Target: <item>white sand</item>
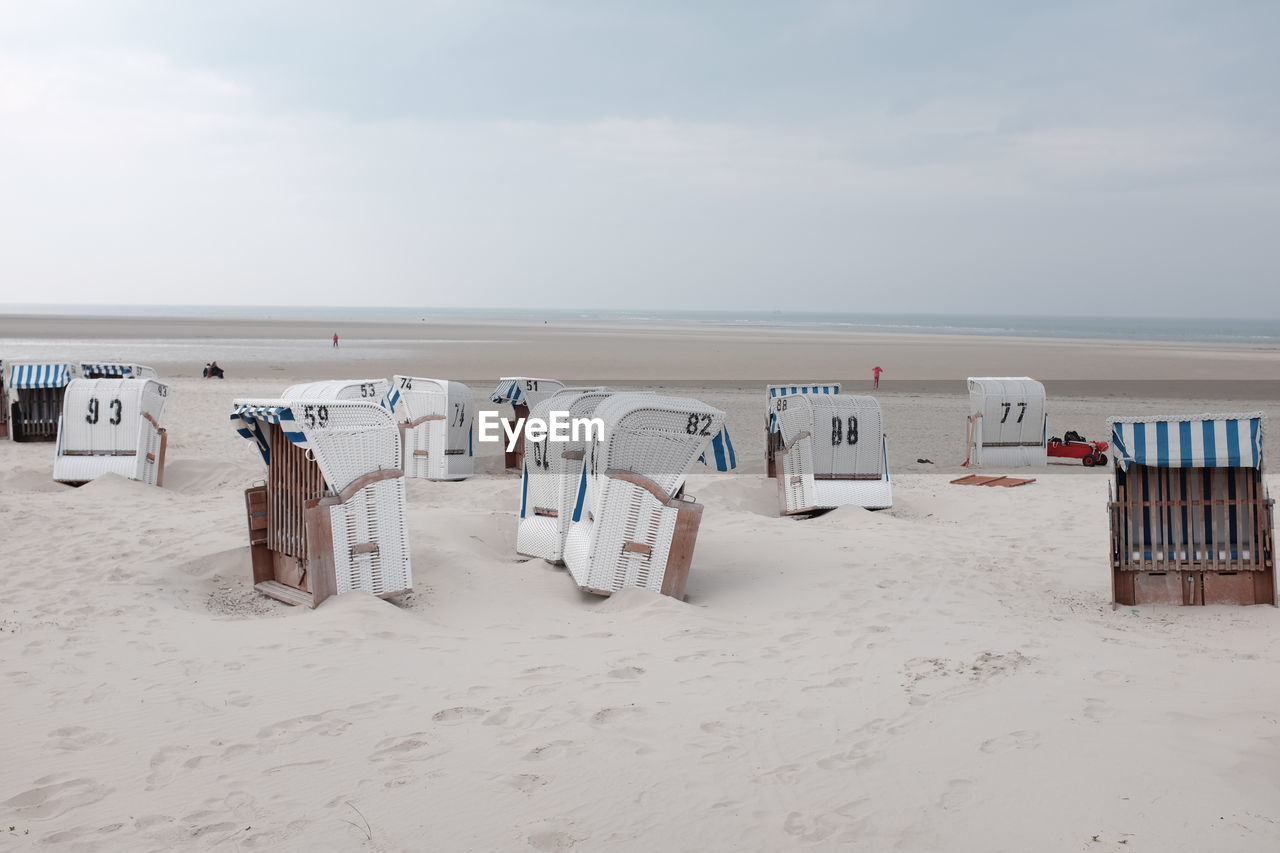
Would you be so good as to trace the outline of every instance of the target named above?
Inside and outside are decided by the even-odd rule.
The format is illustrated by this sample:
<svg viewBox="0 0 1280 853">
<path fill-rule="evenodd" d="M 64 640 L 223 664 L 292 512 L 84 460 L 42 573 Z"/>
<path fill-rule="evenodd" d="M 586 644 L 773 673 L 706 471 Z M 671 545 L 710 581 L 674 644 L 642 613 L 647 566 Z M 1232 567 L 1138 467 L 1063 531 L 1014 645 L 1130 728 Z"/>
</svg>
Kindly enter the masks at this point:
<svg viewBox="0 0 1280 853">
<path fill-rule="evenodd" d="M 256 453 L 226 421 L 233 396 L 271 396 L 297 376 L 293 368 L 272 380 L 174 381 L 166 419 L 172 438 L 165 490 L 110 477 L 76 490 L 50 483 L 52 445 L 0 443 L 0 521 L 5 582 L 0 600 L 0 732 L 0 850 L 773 850 L 802 848 L 871 851 L 1276 851 L 1280 841 L 1280 616 L 1274 608 L 1111 608 L 1106 548 L 1106 473 L 1073 468 L 1016 490 L 951 487 L 947 475 L 900 470 L 892 511 L 841 510 L 811 521 L 778 519 L 774 485 L 761 477 L 760 392 L 716 387 L 689 391 L 729 411 L 746 476 L 695 475 L 688 490 L 707 506 L 685 604 L 639 591 L 603 600 L 578 593 L 565 571 L 513 554 L 518 479 L 498 473 L 497 448 L 485 447 L 480 476 L 462 483 L 408 482 L 416 591 L 394 604 L 352 594 L 305 612 L 262 598 L 251 590 L 242 491 L 263 473 Z M 933 454 L 953 466 L 962 452 L 962 395 L 883 396 L 895 457 Z M 1099 437 L 1117 400 L 1050 401 L 1054 419 Z M 1125 412 L 1190 404 L 1120 400 Z"/>
</svg>

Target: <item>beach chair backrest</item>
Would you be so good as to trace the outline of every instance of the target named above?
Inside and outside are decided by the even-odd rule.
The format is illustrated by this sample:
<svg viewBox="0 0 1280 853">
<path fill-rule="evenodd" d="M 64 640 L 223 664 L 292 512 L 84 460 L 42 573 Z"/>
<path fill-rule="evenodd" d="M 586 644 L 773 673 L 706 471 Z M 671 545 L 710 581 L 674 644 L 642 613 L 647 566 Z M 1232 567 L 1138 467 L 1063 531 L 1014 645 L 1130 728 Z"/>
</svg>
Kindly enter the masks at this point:
<svg viewBox="0 0 1280 853">
<path fill-rule="evenodd" d="M 725 413 L 697 400 L 646 393 L 616 393 L 596 406 L 594 415 L 603 421 L 603 435 L 589 447 L 587 457 L 588 472 L 584 479 L 585 491 L 577 500 L 594 514 L 600 514 L 602 491 L 609 471 L 618 470 L 641 474 L 672 498 L 682 487 L 689 471 L 724 425 Z"/>
<path fill-rule="evenodd" d="M 500 379 L 496 388 L 490 396 L 491 401 L 497 404 L 526 405 L 531 408 L 538 403 L 564 389 L 565 383 L 553 379 L 530 377 L 505 377 Z"/>
<path fill-rule="evenodd" d="M 979 416 L 978 426 L 982 447 L 1030 447 L 1043 446 L 1046 441 L 1046 398 L 1044 386 L 1039 382 L 1028 377 L 978 377 L 969 379 L 971 416 Z"/>
<path fill-rule="evenodd" d="M 878 479 L 884 474 L 883 429 L 880 406 L 874 398 L 854 395 L 795 395 L 775 399 L 774 404 L 784 445 L 792 447 L 791 453 L 804 454 L 807 447 L 813 477 L 859 476 Z"/>
<path fill-rule="evenodd" d="M 328 380 L 291 385 L 281 395 L 281 399 L 289 399 L 362 401 L 388 406 L 387 399 L 392 384 L 385 378 Z"/>
<path fill-rule="evenodd" d="M 591 438 L 582 432 L 575 438 L 571 432 L 568 441 L 553 441 L 549 435 L 536 441 L 526 440 L 520 518 L 548 511 L 560 520 L 559 528 L 566 529 L 571 519 L 571 510 L 586 462 L 585 455 Z M 593 417 L 597 406 L 615 392 L 604 388 L 581 389 L 567 388 L 534 405 L 529 417 L 549 420 L 552 412 L 566 412 L 569 419 Z"/>
<path fill-rule="evenodd" d="M 146 422 L 158 429 L 168 394 L 168 387 L 152 379 L 92 379 L 76 378 L 68 385 L 64 396 L 62 423 L 58 453 L 90 453 L 135 452 L 139 450 L 139 438 Z"/>
</svg>

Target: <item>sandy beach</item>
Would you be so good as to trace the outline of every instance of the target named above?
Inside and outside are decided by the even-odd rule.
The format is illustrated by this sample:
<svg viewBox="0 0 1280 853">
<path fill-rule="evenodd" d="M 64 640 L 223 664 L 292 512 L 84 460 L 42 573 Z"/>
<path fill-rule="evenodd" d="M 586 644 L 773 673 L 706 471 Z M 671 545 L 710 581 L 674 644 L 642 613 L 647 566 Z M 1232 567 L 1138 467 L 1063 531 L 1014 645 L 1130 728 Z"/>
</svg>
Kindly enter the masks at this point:
<svg viewBox="0 0 1280 853">
<path fill-rule="evenodd" d="M 964 456 L 967 375 L 1029 375 L 1047 382 L 1051 434 L 1071 429 L 1104 440 L 1107 416 L 1252 411 L 1280 417 L 1280 351 L 1266 347 L 755 330 L 407 324 L 348 325 L 334 351 L 331 324 L 0 317 L 0 358 L 120 359 L 154 365 L 168 384 L 169 463 L 163 490 L 110 476 L 74 490 L 51 482 L 52 445 L 0 442 L 0 513 L 6 581 L 0 603 L 1 729 L 8 733 L 0 769 L 0 850 L 532 850 L 1273 851 L 1279 846 L 1280 626 L 1274 607 L 1112 607 L 1107 553 L 1107 471 L 1054 465 L 1017 490 L 949 486 Z M 264 476 L 260 458 L 226 420 L 235 397 L 271 397 L 298 380 L 387 376 L 397 373 L 463 380 L 482 406 L 502 374 L 670 390 L 724 409 L 741 463 L 736 474 L 695 473 L 687 488 L 706 507 L 685 603 L 635 590 L 604 599 L 579 593 L 564 570 L 514 553 L 519 478 L 503 472 L 498 447 L 481 444 L 476 476 L 460 483 L 407 482 L 415 592 L 387 602 L 354 592 L 306 612 L 257 595 L 250 581 L 243 490 Z M 810 521 L 778 517 L 775 486 L 763 476 L 763 383 L 833 379 L 866 393 L 873 364 L 886 368 L 880 392 L 896 485 L 892 510 L 841 509 Z M 228 370 L 224 382 L 197 378 L 211 358 Z"/>
</svg>

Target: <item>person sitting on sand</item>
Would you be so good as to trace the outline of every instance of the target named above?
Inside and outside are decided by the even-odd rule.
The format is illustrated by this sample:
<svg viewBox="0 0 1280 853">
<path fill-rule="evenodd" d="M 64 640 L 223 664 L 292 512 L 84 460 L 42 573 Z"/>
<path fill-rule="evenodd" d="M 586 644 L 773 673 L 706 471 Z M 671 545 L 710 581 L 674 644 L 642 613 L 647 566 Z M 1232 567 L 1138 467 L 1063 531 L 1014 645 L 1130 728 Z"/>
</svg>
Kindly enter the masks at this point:
<svg viewBox="0 0 1280 853">
<path fill-rule="evenodd" d="M 224 370 L 217 365 L 216 360 L 209 365 L 209 378 L 217 378 L 221 379 L 225 378 Z"/>
</svg>

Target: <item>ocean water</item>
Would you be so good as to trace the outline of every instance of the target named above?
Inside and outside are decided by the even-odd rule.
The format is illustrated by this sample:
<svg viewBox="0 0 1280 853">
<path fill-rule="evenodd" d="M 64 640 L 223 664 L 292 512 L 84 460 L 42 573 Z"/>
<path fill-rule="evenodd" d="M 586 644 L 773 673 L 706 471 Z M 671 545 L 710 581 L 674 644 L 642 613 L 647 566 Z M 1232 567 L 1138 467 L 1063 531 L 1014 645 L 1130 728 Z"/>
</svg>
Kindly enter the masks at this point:
<svg viewBox="0 0 1280 853">
<path fill-rule="evenodd" d="M 1261 346 L 1280 345 L 1280 319 L 1053 316 L 1021 315 L 747 311 L 663 311 L 399 307 L 110 305 L 0 305 L 0 314 L 125 317 L 129 316 L 281 321 L 481 323 L 516 324 L 674 326 L 725 328 L 819 328 L 830 331 L 1112 340 L 1209 342 Z"/>
</svg>

